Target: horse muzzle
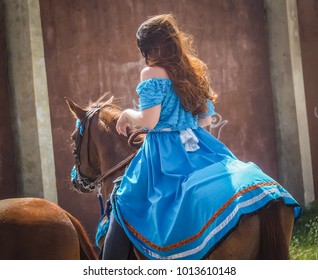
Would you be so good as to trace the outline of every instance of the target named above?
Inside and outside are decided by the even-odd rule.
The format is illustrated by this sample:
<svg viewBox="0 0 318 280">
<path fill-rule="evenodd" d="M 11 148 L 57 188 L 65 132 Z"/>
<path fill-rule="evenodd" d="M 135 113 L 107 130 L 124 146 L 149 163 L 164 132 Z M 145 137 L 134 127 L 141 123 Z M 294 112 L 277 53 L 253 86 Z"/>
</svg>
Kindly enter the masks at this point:
<svg viewBox="0 0 318 280">
<path fill-rule="evenodd" d="M 88 177 L 81 175 L 77 167 L 75 166 L 74 166 L 71 173 L 71 181 L 73 186 L 78 192 L 83 193 L 92 193 L 95 188 L 96 187 L 93 181 L 91 181 Z"/>
</svg>

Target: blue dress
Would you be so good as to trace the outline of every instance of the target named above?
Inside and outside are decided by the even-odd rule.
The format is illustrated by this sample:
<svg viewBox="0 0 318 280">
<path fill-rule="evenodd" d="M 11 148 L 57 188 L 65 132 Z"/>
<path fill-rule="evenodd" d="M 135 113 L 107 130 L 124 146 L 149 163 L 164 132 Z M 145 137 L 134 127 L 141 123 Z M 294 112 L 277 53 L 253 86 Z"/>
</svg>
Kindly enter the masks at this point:
<svg viewBox="0 0 318 280">
<path fill-rule="evenodd" d="M 171 80 L 162 78 L 153 78 L 141 82 L 137 87 L 139 99 L 140 110 L 147 109 L 161 103 L 162 107 L 159 121 L 155 128 L 148 133 L 142 146 L 137 154 L 130 164 L 120 182 L 116 184 L 112 197 L 113 215 L 123 228 L 131 241 L 144 255 L 151 259 L 202 259 L 224 238 L 233 231 L 244 215 L 254 213 L 258 211 L 272 201 L 279 199 L 294 208 L 295 219 L 299 216 L 301 209 L 296 200 L 278 183 L 261 171 L 259 167 L 250 162 L 246 163 L 238 160 L 227 147 L 204 129 L 198 126 L 198 118 L 183 109 L 181 102 L 173 88 Z M 214 115 L 214 105 L 209 100 L 207 104 L 209 109 L 204 115 Z"/>
</svg>

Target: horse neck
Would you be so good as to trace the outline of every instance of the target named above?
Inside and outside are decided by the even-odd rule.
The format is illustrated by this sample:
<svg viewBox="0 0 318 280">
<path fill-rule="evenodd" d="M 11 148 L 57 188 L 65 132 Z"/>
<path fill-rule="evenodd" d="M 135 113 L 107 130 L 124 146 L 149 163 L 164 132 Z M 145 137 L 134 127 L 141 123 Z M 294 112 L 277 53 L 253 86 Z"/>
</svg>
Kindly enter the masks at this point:
<svg viewBox="0 0 318 280">
<path fill-rule="evenodd" d="M 116 123 L 115 121 L 106 125 L 100 132 L 100 136 L 99 147 L 97 148 L 99 152 L 100 166 L 101 173 L 103 174 L 107 172 L 119 163 L 126 159 L 132 154 L 134 153 L 135 149 L 129 146 L 127 137 L 118 134 L 115 128 Z M 104 179 L 103 185 L 104 186 L 107 197 L 111 192 L 113 188 L 113 181 L 124 173 L 124 167 L 123 167 L 112 175 Z M 107 129 L 104 128 L 107 127 Z"/>
</svg>

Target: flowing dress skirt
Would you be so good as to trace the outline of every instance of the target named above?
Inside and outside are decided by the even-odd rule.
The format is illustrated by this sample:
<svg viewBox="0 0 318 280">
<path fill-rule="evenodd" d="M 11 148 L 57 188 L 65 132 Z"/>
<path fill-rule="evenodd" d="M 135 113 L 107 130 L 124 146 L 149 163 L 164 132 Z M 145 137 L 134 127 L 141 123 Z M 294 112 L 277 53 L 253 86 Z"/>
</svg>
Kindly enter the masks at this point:
<svg viewBox="0 0 318 280">
<path fill-rule="evenodd" d="M 279 184 L 252 162 L 245 163 L 237 159 L 226 146 L 205 130 L 200 127 L 193 131 L 198 140 L 199 149 L 193 152 L 186 152 L 178 131 L 166 132 L 149 132 L 140 150 L 130 164 L 121 181 L 115 187 L 113 194 L 113 214 L 137 249 L 151 259 L 202 259 L 220 242 L 234 230 L 244 215 L 255 213 L 274 200 L 282 200 L 287 205 L 294 207 L 295 219 L 299 216 L 301 209 L 296 200 Z"/>
</svg>

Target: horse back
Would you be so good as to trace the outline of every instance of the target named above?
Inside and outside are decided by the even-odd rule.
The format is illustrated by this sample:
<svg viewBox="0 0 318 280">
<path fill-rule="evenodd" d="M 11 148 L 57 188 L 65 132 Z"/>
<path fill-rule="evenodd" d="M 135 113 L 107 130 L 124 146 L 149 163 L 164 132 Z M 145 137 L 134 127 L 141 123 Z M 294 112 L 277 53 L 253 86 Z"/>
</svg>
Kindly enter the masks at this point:
<svg viewBox="0 0 318 280">
<path fill-rule="evenodd" d="M 57 205 L 44 199 L 38 198 L 15 198 L 2 200 L 0 202 L 0 259 L 80 259 L 80 245 L 77 231 L 73 224 L 64 210 Z"/>
</svg>

